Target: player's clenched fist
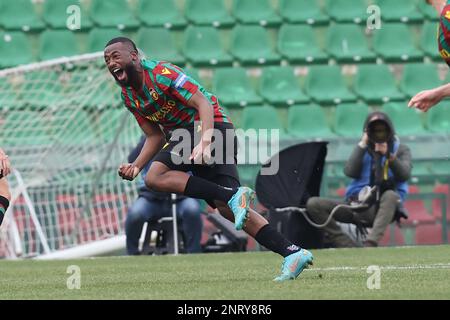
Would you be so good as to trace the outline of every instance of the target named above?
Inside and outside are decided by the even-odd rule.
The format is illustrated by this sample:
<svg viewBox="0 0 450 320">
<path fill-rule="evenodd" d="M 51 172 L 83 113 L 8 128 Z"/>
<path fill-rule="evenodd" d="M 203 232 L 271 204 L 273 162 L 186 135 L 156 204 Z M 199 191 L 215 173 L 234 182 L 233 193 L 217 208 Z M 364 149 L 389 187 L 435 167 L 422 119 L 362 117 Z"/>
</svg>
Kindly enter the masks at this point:
<svg viewBox="0 0 450 320">
<path fill-rule="evenodd" d="M 133 164 L 121 164 L 118 171 L 119 176 L 126 180 L 128 180 L 132 181 L 138 175 L 140 171 L 138 167 L 137 167 Z"/>
</svg>

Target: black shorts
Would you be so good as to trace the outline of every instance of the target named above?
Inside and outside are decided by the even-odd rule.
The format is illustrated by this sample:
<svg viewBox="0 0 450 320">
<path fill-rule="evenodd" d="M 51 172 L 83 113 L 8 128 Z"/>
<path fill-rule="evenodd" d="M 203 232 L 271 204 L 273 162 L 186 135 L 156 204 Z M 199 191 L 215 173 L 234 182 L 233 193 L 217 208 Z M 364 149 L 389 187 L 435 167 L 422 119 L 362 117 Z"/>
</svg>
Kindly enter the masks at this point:
<svg viewBox="0 0 450 320">
<path fill-rule="evenodd" d="M 237 167 L 237 138 L 235 134 L 233 125 L 228 123 L 215 123 L 213 127 L 217 130 L 214 135 L 212 142 L 216 142 L 216 134 L 220 134 L 223 142 L 220 146 L 217 142 L 217 150 L 212 150 L 211 154 L 213 159 L 217 157 L 215 162 L 211 164 L 196 164 L 192 161 L 187 161 L 193 149 L 200 142 L 200 129 L 192 127 L 185 128 L 181 133 L 176 130 L 172 133 L 172 137 L 159 153 L 155 156 L 153 161 L 161 162 L 172 170 L 190 172 L 194 175 L 223 186 L 226 187 L 235 188 L 240 186 L 239 177 Z M 216 207 L 212 201 L 206 200 L 211 207 Z M 215 152 L 218 150 L 222 152 Z"/>
</svg>

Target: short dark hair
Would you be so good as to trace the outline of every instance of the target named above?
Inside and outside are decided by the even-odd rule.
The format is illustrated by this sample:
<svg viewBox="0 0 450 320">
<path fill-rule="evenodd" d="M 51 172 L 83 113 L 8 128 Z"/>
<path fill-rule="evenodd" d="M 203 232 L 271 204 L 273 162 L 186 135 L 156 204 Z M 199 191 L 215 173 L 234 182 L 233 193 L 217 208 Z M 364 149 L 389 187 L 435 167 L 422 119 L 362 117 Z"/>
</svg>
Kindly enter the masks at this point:
<svg viewBox="0 0 450 320">
<path fill-rule="evenodd" d="M 115 43 L 126 43 L 132 46 L 133 49 L 137 52 L 138 50 L 134 42 L 130 39 L 126 37 L 118 37 L 111 39 L 105 46 L 105 48 Z"/>
</svg>

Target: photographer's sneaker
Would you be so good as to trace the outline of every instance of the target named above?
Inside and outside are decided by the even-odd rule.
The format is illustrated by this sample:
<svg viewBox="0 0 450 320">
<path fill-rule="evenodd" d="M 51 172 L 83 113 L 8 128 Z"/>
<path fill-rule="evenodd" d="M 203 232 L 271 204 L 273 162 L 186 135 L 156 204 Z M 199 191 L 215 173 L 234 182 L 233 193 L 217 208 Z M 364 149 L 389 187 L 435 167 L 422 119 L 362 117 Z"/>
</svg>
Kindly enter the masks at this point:
<svg viewBox="0 0 450 320">
<path fill-rule="evenodd" d="M 248 218 L 249 214 L 249 209 L 250 205 L 254 202 L 255 198 L 255 191 L 247 187 L 240 187 L 237 191 L 228 202 L 228 205 L 231 209 L 234 215 L 235 221 L 235 226 L 236 230 L 242 230 Z"/>
<path fill-rule="evenodd" d="M 309 267 L 309 265 L 312 265 L 314 257 L 308 250 L 302 249 L 301 250 L 286 257 L 284 259 L 282 266 L 281 275 L 275 278 L 274 281 L 281 282 L 281 281 L 292 280 L 296 279 L 304 269 Z"/>
</svg>

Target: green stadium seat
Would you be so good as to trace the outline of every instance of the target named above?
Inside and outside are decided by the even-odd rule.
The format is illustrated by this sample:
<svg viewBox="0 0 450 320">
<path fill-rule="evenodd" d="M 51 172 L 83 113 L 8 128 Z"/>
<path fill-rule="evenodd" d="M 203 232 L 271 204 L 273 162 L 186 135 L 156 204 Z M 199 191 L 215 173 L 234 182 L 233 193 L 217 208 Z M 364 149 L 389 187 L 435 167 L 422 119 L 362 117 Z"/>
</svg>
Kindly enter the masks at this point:
<svg viewBox="0 0 450 320">
<path fill-rule="evenodd" d="M 127 29 L 134 29 L 139 27 L 139 22 L 131 10 L 126 0 L 110 0 L 106 1 L 102 0 L 93 0 L 92 2 L 90 11 L 92 20 L 100 27 L 116 27 L 120 30 Z"/>
<path fill-rule="evenodd" d="M 335 21 L 341 23 L 351 22 L 359 24 L 365 22 L 368 16 L 366 11 L 367 9 L 367 3 L 363 0 L 327 0 L 325 8 L 329 16 Z"/>
<path fill-rule="evenodd" d="M 345 164 L 340 162 L 338 163 L 331 163 L 327 164 L 327 168 L 326 169 L 327 173 L 327 177 L 340 182 L 345 182 L 349 179 L 348 178 L 344 173 L 344 168 Z"/>
<path fill-rule="evenodd" d="M 128 111 L 124 108 L 119 109 L 115 109 L 109 110 L 105 109 L 100 115 L 99 120 L 96 126 L 98 130 L 101 142 L 105 143 L 109 143 L 113 142 L 115 135 L 118 130 L 122 130 L 120 131 L 118 143 L 131 147 L 135 146 L 139 140 L 143 133 L 135 119 L 135 117 Z M 126 117 L 125 124 L 121 129 L 120 127 L 123 122 L 123 117 Z"/>
<path fill-rule="evenodd" d="M 150 27 L 164 27 L 170 29 L 180 29 L 186 27 L 187 23 L 186 19 L 182 15 L 179 9 L 177 8 L 174 0 L 139 0 L 137 14 L 138 19 L 141 21 L 141 24 Z"/>
<path fill-rule="evenodd" d="M 282 21 L 281 17 L 276 13 L 269 0 L 240 0 L 238 1 L 234 1 L 232 11 L 238 22 L 245 24 L 260 24 L 261 26 L 274 27 L 279 26 Z"/>
<path fill-rule="evenodd" d="M 14 32 L 0 32 L 0 68 L 4 68 L 11 67 L 19 65 L 26 64 L 33 62 L 32 47 L 30 42 L 27 37 L 27 35 L 22 32 L 12 31 Z"/>
<path fill-rule="evenodd" d="M 221 102 L 228 108 L 251 105 L 254 104 L 261 104 L 263 100 L 255 92 L 246 73 L 246 69 L 240 68 L 225 68 L 221 69 L 216 69 L 213 79 L 213 91 Z"/>
<path fill-rule="evenodd" d="M 120 107 L 124 107 L 120 96 L 121 90 L 107 70 L 103 61 L 102 71 L 94 68 L 76 68 L 70 72 L 70 78 L 67 82 L 69 92 L 80 92 L 80 94 L 75 96 L 71 96 L 72 101 L 67 102 L 80 107 L 80 108 L 91 111 L 92 110 L 96 111 L 107 108 L 108 109 Z"/>
<path fill-rule="evenodd" d="M 23 104 L 33 109 L 56 108 L 58 103 L 60 103 L 65 100 L 63 96 L 63 87 L 61 83 L 61 74 L 51 71 L 46 70 L 44 71 L 38 71 L 30 72 L 25 75 L 26 80 L 23 85 L 22 92 Z"/>
<path fill-rule="evenodd" d="M 436 36 L 437 32 L 438 24 L 437 22 L 432 22 L 426 21 L 423 26 L 420 37 L 420 49 L 430 58 L 434 61 L 442 62 L 442 58 L 439 52 Z"/>
<path fill-rule="evenodd" d="M 88 35 L 87 44 L 87 48 L 88 52 L 96 52 L 103 51 L 107 43 L 112 39 L 119 36 L 123 36 L 123 33 L 116 28 L 93 28 Z"/>
<path fill-rule="evenodd" d="M 243 108 L 233 108 L 225 107 L 222 101 L 219 99 L 220 104 L 222 108 L 226 114 L 230 119 L 236 128 L 240 128 L 242 127 L 241 122 L 242 124 L 242 114 Z"/>
<path fill-rule="evenodd" d="M 435 21 L 439 21 L 439 16 L 438 12 L 434 9 L 434 7 L 424 2 L 426 1 L 419 0 L 417 4 L 418 9 L 420 10 L 427 20 Z"/>
<path fill-rule="evenodd" d="M 439 141 L 439 139 L 432 139 L 431 142 L 428 135 L 425 139 L 408 139 L 407 144 L 410 149 L 414 159 L 428 159 L 441 158 L 445 157 L 448 145 L 444 140 Z M 433 136 L 436 137 L 436 135 Z"/>
<path fill-rule="evenodd" d="M 266 30 L 260 26 L 246 26 L 238 25 L 232 30 L 231 49 L 231 54 L 237 58 L 243 65 L 259 65 L 279 63 L 280 61 L 280 57 L 272 48 L 271 40 Z"/>
<path fill-rule="evenodd" d="M 69 83 L 75 87 L 79 87 L 82 91 L 86 86 L 86 84 L 80 87 L 80 83 L 84 82 L 92 88 L 96 88 L 95 94 L 90 94 L 92 89 L 85 95 L 75 98 L 74 104 L 78 105 L 83 109 L 99 111 L 104 109 L 123 108 L 123 103 L 121 97 L 120 98 L 121 92 L 120 87 L 117 86 L 109 72 L 104 69 L 101 74 L 94 69 L 85 71 L 81 69 L 76 72 L 71 72 L 72 78 Z M 98 80 L 96 80 L 99 76 L 103 77 L 107 77 L 107 85 L 98 86 Z M 71 91 L 75 90 L 73 87 Z"/>
<path fill-rule="evenodd" d="M 127 145 L 130 146 L 135 146 L 136 144 L 144 133 L 138 124 L 135 118 L 135 117 L 130 114 L 130 115 L 124 129 L 123 130 L 123 136 L 119 136 L 119 143 L 122 142 Z M 120 110 L 123 112 L 124 109 Z M 125 112 L 127 112 L 126 109 Z"/>
<path fill-rule="evenodd" d="M 51 29 L 67 29 L 67 20 L 69 16 L 66 10 L 71 6 L 77 6 L 83 8 L 79 0 L 47 0 L 44 2 L 43 15 L 43 19 Z M 89 17 L 88 13 L 84 10 L 81 10 L 80 15 L 80 26 L 81 30 L 84 30 L 92 28 L 93 24 Z M 76 29 L 72 30 L 76 32 Z"/>
<path fill-rule="evenodd" d="M 363 128 L 366 119 L 369 114 L 369 108 L 367 105 L 359 103 L 355 103 L 353 104 L 341 104 L 337 106 L 335 116 L 335 122 L 334 131 L 340 136 L 348 138 L 354 138 L 358 139 L 362 136 Z"/>
<path fill-rule="evenodd" d="M 72 69 L 71 69 L 67 79 L 66 79 L 68 87 L 67 90 L 69 92 L 77 92 L 81 93 L 72 97 L 74 103 L 75 103 L 81 107 L 84 107 L 81 102 L 86 100 L 85 97 L 80 97 L 85 94 L 82 89 L 83 86 L 87 86 L 91 91 L 91 81 L 97 80 L 99 78 L 95 79 L 95 74 L 99 75 L 103 78 L 107 76 L 110 73 L 106 70 L 106 66 L 104 70 L 103 68 L 103 72 L 99 72 L 97 69 L 85 68 L 82 66 L 78 66 Z"/>
<path fill-rule="evenodd" d="M 198 69 L 190 68 L 185 68 L 183 69 L 185 73 L 196 81 L 200 83 L 202 83 L 202 80 L 200 76 L 199 71 Z"/>
<path fill-rule="evenodd" d="M 91 53 L 95 52 L 99 52 L 104 50 L 106 44 L 112 39 L 119 36 L 123 36 L 123 32 L 115 28 L 94 28 L 90 30 L 90 31 L 87 37 L 87 51 Z M 104 68 L 105 66 L 104 58 L 102 57 L 96 60 L 95 65 L 99 68 Z"/>
<path fill-rule="evenodd" d="M 349 128 L 342 128 L 346 138 L 339 137 L 335 143 L 330 143 L 328 152 L 329 156 L 329 160 L 334 161 L 339 161 L 342 165 L 348 161 L 349 156 L 354 149 L 356 144 L 360 141 L 363 134 L 363 129 L 365 118 L 362 123 L 358 123 L 362 118 L 361 113 L 367 114 L 366 109 L 370 112 L 367 105 L 362 103 L 358 103 L 354 104 L 344 104 L 344 108 L 340 111 L 345 112 L 345 110 L 351 110 L 352 106 L 356 108 L 360 107 L 363 109 L 355 112 L 359 115 L 354 118 L 352 122 L 355 127 L 350 129 L 355 134 L 353 137 L 349 137 Z M 336 130 L 336 115 L 337 107 L 333 108 L 334 114 L 332 127 L 335 132 Z M 344 114 L 340 114 L 340 116 L 345 116 Z M 340 172 L 343 174 L 342 169 Z"/>
<path fill-rule="evenodd" d="M 335 137 L 335 134 L 331 131 L 327 122 L 324 110 L 319 105 L 296 105 L 289 108 L 288 115 L 288 122 L 287 133 L 296 138 L 308 140 L 315 140 L 326 139 Z"/>
<path fill-rule="evenodd" d="M 277 47 L 278 51 L 287 59 L 292 63 L 299 63 L 303 64 L 310 63 L 328 63 L 328 56 L 319 46 L 316 36 L 312 27 L 303 25 L 292 25 L 284 24 L 279 31 Z"/>
<path fill-rule="evenodd" d="M 93 123 L 87 111 L 81 110 L 62 109 L 56 111 L 53 116 L 53 123 L 52 128 L 59 128 L 63 122 L 68 122 L 63 132 L 59 130 L 55 136 L 59 143 L 66 145 L 83 145 L 83 146 L 91 144 L 97 139 L 93 124 Z"/>
<path fill-rule="evenodd" d="M 374 65 L 360 65 L 354 81 L 354 86 L 353 86 L 355 93 L 367 103 L 371 104 L 375 104 L 384 102 L 404 100 L 405 98 L 404 94 L 400 92 L 396 85 L 396 82 L 393 75 L 389 70 L 388 66 L 383 64 L 379 65 L 374 64 Z"/>
<path fill-rule="evenodd" d="M 428 130 L 435 133 L 444 134 L 450 134 L 450 104 L 447 100 L 434 107 L 427 112 L 427 126 Z"/>
<path fill-rule="evenodd" d="M 423 59 L 423 54 L 415 47 L 413 36 L 407 25 L 400 23 L 384 23 L 382 28 L 374 31 L 373 42 L 373 50 L 382 58 L 387 62 L 391 63 L 396 62 L 415 61 L 419 61 Z"/>
<path fill-rule="evenodd" d="M 219 33 L 214 27 L 203 27 L 189 26 L 185 32 L 184 41 L 183 52 L 186 58 L 195 66 L 218 66 L 231 65 L 233 60 L 231 56 L 223 49 Z"/>
<path fill-rule="evenodd" d="M 34 6 L 31 0 L 15 0 L 13 1 L 2 1 L 0 5 L 0 26 L 7 30 L 21 30 L 25 32 L 32 31 L 40 31 L 44 29 L 45 25 L 42 21 L 37 14 Z"/>
<path fill-rule="evenodd" d="M 91 96 L 87 99 L 84 99 L 81 105 L 85 108 L 98 110 L 109 109 L 120 107 L 123 105 L 120 95 L 120 89 L 116 86 L 112 86 L 114 84 L 113 81 L 111 86 L 105 86 L 98 88 L 95 95 Z"/>
<path fill-rule="evenodd" d="M 450 72 L 447 72 L 445 77 L 443 83 L 444 84 L 450 83 Z M 445 68 L 447 68 L 446 66 Z"/>
<path fill-rule="evenodd" d="M 280 14 L 288 23 L 300 23 L 314 25 L 325 25 L 329 23 L 329 19 L 322 11 L 320 7 L 316 1 L 306 0 L 280 0 L 279 8 Z"/>
<path fill-rule="evenodd" d="M 235 23 L 234 18 L 230 15 L 225 7 L 224 0 L 187 0 L 185 8 L 185 14 L 188 20 L 195 25 L 221 27 L 225 28 L 232 27 Z"/>
<path fill-rule="evenodd" d="M 63 57 L 68 57 L 80 54 L 81 52 L 77 45 L 78 43 L 75 35 L 72 31 L 64 30 L 48 30 L 43 32 L 40 36 L 39 57 L 41 61 L 53 59 Z"/>
<path fill-rule="evenodd" d="M 450 173 L 450 161 L 446 160 L 442 161 L 433 161 L 429 168 L 432 174 L 439 175 L 441 179 L 442 177 L 444 182 L 448 182 L 449 177 Z"/>
<path fill-rule="evenodd" d="M 337 24 L 328 28 L 327 37 L 327 43 L 326 47 L 329 54 L 340 63 L 352 63 L 375 62 L 376 56 L 369 48 L 367 40 L 361 28 L 354 24 Z"/>
<path fill-rule="evenodd" d="M 261 106 L 249 106 L 244 109 L 242 115 L 243 119 L 242 122 L 242 126 L 244 130 L 253 129 L 257 130 L 264 129 L 271 130 L 276 129 L 280 130 L 280 139 L 285 139 L 287 136 L 286 132 L 277 111 L 274 107 L 266 105 Z"/>
<path fill-rule="evenodd" d="M 16 110 L 7 113 L 2 128 L 2 148 L 7 149 L 11 147 L 15 147 L 19 148 L 22 147 L 29 148 L 27 147 L 48 145 L 52 143 L 53 139 L 47 131 L 41 128 L 49 128 L 48 122 L 51 120 L 47 118 L 48 113 L 44 116 L 41 112 L 26 110 Z M 19 122 L 23 130 L 17 130 Z"/>
<path fill-rule="evenodd" d="M 339 66 L 315 66 L 310 68 L 309 73 L 306 79 L 305 90 L 308 95 L 316 102 L 320 104 L 339 104 L 345 102 L 356 102 L 356 96 L 350 92 L 346 85 Z"/>
<path fill-rule="evenodd" d="M 412 165 L 412 171 L 411 173 L 412 179 L 422 178 L 426 177 L 430 175 L 430 165 L 428 162 L 418 161 L 414 161 Z"/>
<path fill-rule="evenodd" d="M 240 180 L 243 186 L 246 186 L 251 188 L 254 189 L 256 178 L 261 167 L 260 165 L 238 165 L 238 171 Z"/>
<path fill-rule="evenodd" d="M 18 86 L 14 85 L 10 78 L 0 80 L 0 111 L 8 111 L 14 109 L 19 109 L 23 107 L 20 99 L 19 93 Z"/>
<path fill-rule="evenodd" d="M 417 93 L 426 89 L 431 89 L 440 86 L 441 82 L 439 78 L 438 71 L 436 65 L 432 64 L 406 64 L 404 68 L 400 86 L 401 91 L 406 94 L 408 98 L 410 98 L 417 94 Z"/>
<path fill-rule="evenodd" d="M 375 0 L 374 4 L 379 6 L 381 10 L 381 17 L 383 21 L 390 22 L 415 23 L 419 23 L 423 21 L 423 15 L 418 9 L 415 1 L 409 0 L 394 0 L 396 1 L 388 0 Z"/>
<path fill-rule="evenodd" d="M 167 61 L 177 65 L 185 65 L 185 58 L 181 55 L 176 47 L 175 41 L 170 31 L 164 28 L 141 28 L 137 35 L 137 39 L 136 44 L 146 55 L 150 59 Z"/>
<path fill-rule="evenodd" d="M 408 108 L 407 103 L 390 103 L 383 105 L 382 109 L 391 119 L 394 125 L 397 134 L 401 136 L 423 136 L 428 134 L 423 125 L 422 119 L 419 111 L 412 109 Z"/>
<path fill-rule="evenodd" d="M 291 67 L 278 67 L 272 66 L 264 69 L 263 72 L 259 91 L 261 96 L 271 105 L 283 106 L 307 103 L 311 100 L 301 91 L 298 79 L 294 76 L 294 69 Z"/>
<path fill-rule="evenodd" d="M 109 88 L 106 90 L 99 90 L 95 96 L 91 96 L 88 100 L 84 102 L 84 107 L 91 109 L 96 109 L 98 110 L 109 109 L 123 106 L 122 101 L 120 94 L 120 88 L 115 87 L 113 88 Z"/>
</svg>

